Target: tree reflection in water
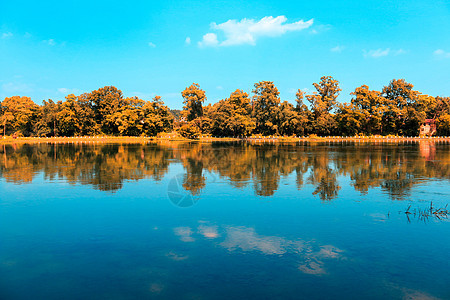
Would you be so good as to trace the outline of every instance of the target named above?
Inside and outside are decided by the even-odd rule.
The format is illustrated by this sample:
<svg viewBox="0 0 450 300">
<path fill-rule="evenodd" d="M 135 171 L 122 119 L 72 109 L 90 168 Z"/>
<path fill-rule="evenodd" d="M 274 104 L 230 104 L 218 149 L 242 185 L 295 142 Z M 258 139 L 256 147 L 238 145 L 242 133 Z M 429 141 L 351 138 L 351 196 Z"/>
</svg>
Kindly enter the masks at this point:
<svg viewBox="0 0 450 300">
<path fill-rule="evenodd" d="M 415 185 L 430 179 L 450 179 L 450 159 L 449 144 L 445 142 L 420 141 L 415 143 L 310 143 L 284 144 L 280 143 L 220 142 L 207 143 L 165 142 L 138 144 L 116 144 L 50 143 L 1 145 L 0 176 L 8 182 L 13 182 L 18 184 L 31 182 L 37 173 L 43 173 L 46 180 L 63 179 L 72 184 L 86 184 L 103 191 L 115 191 L 121 188 L 125 180 L 137 180 L 148 178 L 158 181 L 165 176 L 171 163 L 180 163 L 184 166 L 183 188 L 194 195 L 198 195 L 207 183 L 204 175 L 206 171 L 214 173 L 236 188 L 242 188 L 251 184 L 256 194 L 262 196 L 272 196 L 279 187 L 281 178 L 292 174 L 296 176 L 296 184 L 299 191 L 306 183 L 314 186 L 314 194 L 324 201 L 331 200 L 337 197 L 341 188 L 339 181 L 340 176 L 349 178 L 354 189 L 364 194 L 371 189 L 378 187 L 389 194 L 392 199 L 404 199 Z"/>
</svg>

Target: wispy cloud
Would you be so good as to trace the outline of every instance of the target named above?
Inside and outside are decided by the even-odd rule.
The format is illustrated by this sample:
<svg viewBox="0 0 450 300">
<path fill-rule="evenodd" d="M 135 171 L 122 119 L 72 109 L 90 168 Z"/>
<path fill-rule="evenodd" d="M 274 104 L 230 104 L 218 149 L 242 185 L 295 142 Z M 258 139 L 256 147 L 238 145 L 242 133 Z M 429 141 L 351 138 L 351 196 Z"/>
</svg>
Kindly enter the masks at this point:
<svg viewBox="0 0 450 300">
<path fill-rule="evenodd" d="M 53 39 L 49 39 L 47 40 L 43 40 L 44 43 L 49 45 L 51 46 L 55 46 L 56 44 L 55 40 Z"/>
<path fill-rule="evenodd" d="M 148 46 L 152 48 L 156 48 L 156 45 L 152 42 L 148 42 Z"/>
<path fill-rule="evenodd" d="M 31 85 L 23 83 L 11 82 L 10 82 L 2 85 L 2 89 L 5 93 L 10 94 L 17 94 L 15 95 L 29 93 L 34 91 L 33 87 Z"/>
<path fill-rule="evenodd" d="M 375 58 L 377 58 L 389 55 L 390 51 L 390 49 L 389 48 L 385 49 L 383 49 L 379 48 L 381 49 L 371 50 L 365 53 L 366 58 L 367 56 Z"/>
<path fill-rule="evenodd" d="M 208 33 L 203 36 L 203 40 L 199 42 L 199 46 L 232 46 L 246 44 L 255 45 L 258 38 L 263 37 L 275 37 L 283 35 L 290 31 L 299 31 L 310 27 L 313 23 L 313 19 L 306 21 L 301 20 L 293 23 L 286 23 L 287 19 L 285 16 L 271 17 L 273 16 L 267 16 L 257 21 L 253 19 L 231 20 L 218 24 L 214 23 L 210 24 L 212 29 L 223 33 L 225 40 L 218 42 L 217 34 L 213 33 Z"/>
<path fill-rule="evenodd" d="M 63 88 L 57 88 L 58 92 L 66 95 L 71 94 L 76 94 L 80 92 L 81 91 L 77 89 Z"/>
<path fill-rule="evenodd" d="M 367 57 L 377 58 L 384 57 L 390 55 L 401 55 L 406 53 L 406 51 L 402 49 L 394 50 L 389 49 L 391 48 L 385 48 L 387 49 L 378 48 L 380 49 L 365 51 L 367 50 L 362 51 L 364 52 L 364 56 Z"/>
<path fill-rule="evenodd" d="M 191 38 L 190 37 L 186 37 L 185 42 L 186 45 L 190 45 L 191 43 Z"/>
<path fill-rule="evenodd" d="M 447 52 L 441 49 L 438 49 L 433 52 L 433 53 L 436 57 L 445 58 L 450 58 L 450 52 Z"/>
<path fill-rule="evenodd" d="M 339 45 L 330 49 L 331 52 L 335 52 L 339 53 L 343 51 L 345 48 L 346 47 L 342 46 Z"/>
<path fill-rule="evenodd" d="M 399 49 L 393 52 L 394 55 L 399 55 L 406 54 L 407 50 L 406 52 L 404 49 Z"/>
<path fill-rule="evenodd" d="M 1 38 L 4 39 L 9 38 L 13 36 L 13 33 L 9 32 L 5 32 L 1 34 Z"/>
</svg>

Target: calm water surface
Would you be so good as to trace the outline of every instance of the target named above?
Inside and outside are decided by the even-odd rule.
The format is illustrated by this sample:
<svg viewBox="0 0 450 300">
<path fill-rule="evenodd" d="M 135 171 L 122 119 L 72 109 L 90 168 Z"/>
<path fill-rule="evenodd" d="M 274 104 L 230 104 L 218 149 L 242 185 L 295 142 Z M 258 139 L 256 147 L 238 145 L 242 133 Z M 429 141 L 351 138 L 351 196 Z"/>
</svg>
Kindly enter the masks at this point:
<svg viewBox="0 0 450 300">
<path fill-rule="evenodd" d="M 418 210 L 443 207 L 450 202 L 450 143 L 425 141 L 413 143 L 312 143 L 282 144 L 260 143 L 194 143 L 114 144 L 73 143 L 69 144 L 0 145 L 0 299 L 326 299 L 450 299 L 450 221 L 445 218 L 423 218 L 417 214 Z"/>
</svg>

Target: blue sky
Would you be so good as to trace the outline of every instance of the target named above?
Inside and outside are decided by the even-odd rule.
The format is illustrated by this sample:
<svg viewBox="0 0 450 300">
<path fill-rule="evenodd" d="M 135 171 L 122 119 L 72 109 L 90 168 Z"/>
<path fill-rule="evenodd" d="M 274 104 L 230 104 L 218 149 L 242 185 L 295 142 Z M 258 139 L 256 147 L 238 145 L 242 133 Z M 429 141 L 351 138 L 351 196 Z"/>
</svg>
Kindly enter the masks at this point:
<svg viewBox="0 0 450 300">
<path fill-rule="evenodd" d="M 63 100 L 68 93 L 82 94 L 109 84 L 121 89 L 126 96 L 139 96 L 147 101 L 157 94 L 172 108 L 182 108 L 181 90 L 195 81 L 206 91 L 209 104 L 226 97 L 237 88 L 250 92 L 255 82 L 263 80 L 274 81 L 280 91 L 282 100 L 294 101 L 297 88 L 312 92 L 312 83 L 319 81 L 321 76 L 330 75 L 339 80 L 343 90 L 339 98 L 341 102 L 349 101 L 351 91 L 364 83 L 379 91 L 394 78 L 405 78 L 421 92 L 435 96 L 450 96 L 450 1 L 197 1 L 120 1 L 72 1 L 0 1 L 0 100 L 13 95 L 29 96 L 38 104 L 44 99 Z"/>
</svg>

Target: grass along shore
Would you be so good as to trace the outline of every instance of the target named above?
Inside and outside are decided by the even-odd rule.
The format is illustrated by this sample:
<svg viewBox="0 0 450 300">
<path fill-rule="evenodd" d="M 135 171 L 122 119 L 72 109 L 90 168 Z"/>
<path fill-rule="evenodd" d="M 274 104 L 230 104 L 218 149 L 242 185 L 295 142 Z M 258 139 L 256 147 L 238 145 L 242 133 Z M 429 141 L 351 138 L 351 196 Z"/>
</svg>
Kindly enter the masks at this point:
<svg viewBox="0 0 450 300">
<path fill-rule="evenodd" d="M 165 134 L 167 135 L 155 137 L 145 137 L 141 136 L 137 137 L 125 136 L 93 136 L 71 137 L 22 137 L 14 138 L 7 136 L 0 139 L 0 144 L 21 143 L 71 143 L 75 142 L 118 143 L 138 143 L 154 141 L 184 141 L 203 142 L 226 141 L 260 141 L 283 142 L 314 141 L 322 141 L 326 142 L 331 141 L 335 142 L 340 141 L 379 141 L 383 142 L 404 141 L 419 141 L 423 140 L 432 141 L 450 141 L 450 136 L 441 137 L 437 136 L 429 137 L 415 137 L 393 136 L 357 136 L 349 137 L 331 136 L 321 137 L 313 135 L 305 137 L 300 137 L 268 136 L 256 135 L 244 138 L 236 137 L 225 137 L 201 136 L 197 139 L 187 139 L 175 134 Z"/>
</svg>

